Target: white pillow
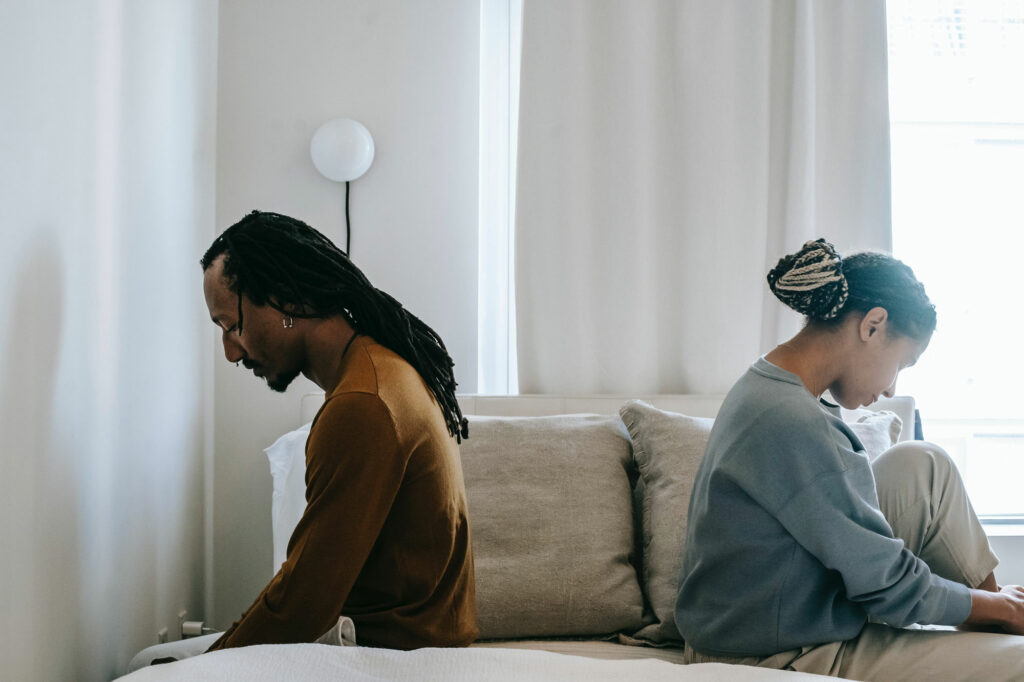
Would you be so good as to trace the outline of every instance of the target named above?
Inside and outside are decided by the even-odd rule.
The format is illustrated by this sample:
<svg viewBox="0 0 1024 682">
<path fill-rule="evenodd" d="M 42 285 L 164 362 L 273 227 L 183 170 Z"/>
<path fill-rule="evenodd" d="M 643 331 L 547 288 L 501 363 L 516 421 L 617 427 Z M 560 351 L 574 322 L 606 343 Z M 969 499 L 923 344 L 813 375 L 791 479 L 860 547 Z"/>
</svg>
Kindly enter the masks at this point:
<svg viewBox="0 0 1024 682">
<path fill-rule="evenodd" d="M 856 410 L 843 410 L 843 420 L 849 425 L 863 445 L 868 458 L 872 461 L 899 441 L 902 432 L 903 422 L 896 413 L 886 410 L 873 411 L 868 409 L 861 408 Z"/>
<path fill-rule="evenodd" d="M 272 510 L 273 556 L 275 574 L 284 562 L 287 554 L 287 545 L 292 534 L 306 507 L 305 460 L 305 448 L 311 426 L 311 421 L 296 430 L 283 435 L 273 444 L 264 450 L 268 458 L 273 482 Z"/>
<path fill-rule="evenodd" d="M 860 417 L 871 412 L 887 411 L 895 413 L 899 418 L 904 427 L 899 437 L 899 441 L 913 440 L 915 436 L 915 421 L 916 404 L 914 398 L 909 396 L 898 396 L 891 398 L 880 398 L 870 406 L 851 410 L 840 408 L 838 416 L 848 423 L 856 423 Z"/>
</svg>

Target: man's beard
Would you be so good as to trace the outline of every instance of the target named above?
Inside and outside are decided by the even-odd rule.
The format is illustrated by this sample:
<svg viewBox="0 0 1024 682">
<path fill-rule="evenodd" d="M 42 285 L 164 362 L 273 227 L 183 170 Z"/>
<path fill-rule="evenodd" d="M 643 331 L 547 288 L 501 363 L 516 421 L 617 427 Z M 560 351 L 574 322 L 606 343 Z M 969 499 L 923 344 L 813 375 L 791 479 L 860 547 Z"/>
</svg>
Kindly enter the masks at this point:
<svg viewBox="0 0 1024 682">
<path fill-rule="evenodd" d="M 266 375 L 262 377 L 266 382 L 269 388 L 274 391 L 283 393 L 294 379 L 298 376 L 300 370 L 290 370 L 286 372 L 273 377 Z M 249 370 L 253 370 L 258 367 L 262 368 L 263 366 L 246 358 L 242 360 L 242 364 Z"/>
<path fill-rule="evenodd" d="M 266 377 L 267 384 L 270 389 L 274 391 L 283 393 L 294 379 L 298 377 L 299 371 L 295 370 L 272 377 Z"/>
</svg>

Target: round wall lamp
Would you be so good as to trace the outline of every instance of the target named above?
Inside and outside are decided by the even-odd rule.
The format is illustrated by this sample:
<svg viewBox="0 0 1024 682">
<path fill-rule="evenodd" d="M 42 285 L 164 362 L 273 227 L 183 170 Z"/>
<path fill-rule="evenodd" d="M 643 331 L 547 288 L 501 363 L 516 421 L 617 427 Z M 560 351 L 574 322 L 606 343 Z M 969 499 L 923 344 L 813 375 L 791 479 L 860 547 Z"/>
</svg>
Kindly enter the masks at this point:
<svg viewBox="0 0 1024 682">
<path fill-rule="evenodd" d="M 365 126 L 357 121 L 346 118 L 337 118 L 326 122 L 317 129 L 310 142 L 310 152 L 313 163 L 319 172 L 329 179 L 338 182 L 346 182 L 357 179 L 367 171 L 373 161 L 375 150 L 373 138 Z"/>
<path fill-rule="evenodd" d="M 350 254 L 351 230 L 349 215 L 349 182 L 360 177 L 368 170 L 374 158 L 375 150 L 373 138 L 365 126 L 357 121 L 347 118 L 336 118 L 326 122 L 317 129 L 310 142 L 310 153 L 314 167 L 329 180 L 346 183 L 345 209 L 346 227 L 346 254 Z"/>
</svg>

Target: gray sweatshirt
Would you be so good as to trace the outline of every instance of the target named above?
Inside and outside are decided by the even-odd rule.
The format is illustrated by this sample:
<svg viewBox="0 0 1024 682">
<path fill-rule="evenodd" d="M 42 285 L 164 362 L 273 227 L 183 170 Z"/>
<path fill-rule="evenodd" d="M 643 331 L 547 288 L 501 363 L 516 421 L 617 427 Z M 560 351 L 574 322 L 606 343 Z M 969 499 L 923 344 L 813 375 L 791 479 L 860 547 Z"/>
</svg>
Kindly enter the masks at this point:
<svg viewBox="0 0 1024 682">
<path fill-rule="evenodd" d="M 726 656 L 765 656 L 789 649 L 852 638 L 858 635 L 870 615 L 897 628 L 914 623 L 956 625 L 966 620 L 972 604 L 968 588 L 935 575 L 894 534 L 879 508 L 874 476 L 858 439 L 840 419 L 824 411 L 797 376 L 759 358 L 728 394 L 715 421 L 690 500 L 683 567 L 675 615 L 678 628 L 687 643 L 702 654 Z"/>
</svg>

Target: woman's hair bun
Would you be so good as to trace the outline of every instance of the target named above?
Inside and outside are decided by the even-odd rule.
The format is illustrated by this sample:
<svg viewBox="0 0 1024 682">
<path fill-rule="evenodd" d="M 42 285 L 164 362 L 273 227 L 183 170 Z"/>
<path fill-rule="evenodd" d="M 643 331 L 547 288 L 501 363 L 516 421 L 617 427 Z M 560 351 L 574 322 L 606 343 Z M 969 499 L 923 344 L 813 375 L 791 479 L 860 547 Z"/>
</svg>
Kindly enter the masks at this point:
<svg viewBox="0 0 1024 682">
<path fill-rule="evenodd" d="M 783 257 L 767 276 L 768 283 L 775 296 L 790 308 L 813 319 L 828 320 L 839 314 L 848 297 L 848 284 L 843 274 L 843 261 L 831 244 L 823 239 L 806 242 L 798 252 Z"/>
</svg>

